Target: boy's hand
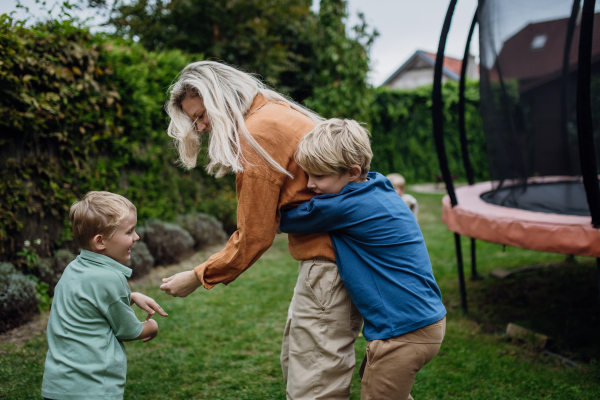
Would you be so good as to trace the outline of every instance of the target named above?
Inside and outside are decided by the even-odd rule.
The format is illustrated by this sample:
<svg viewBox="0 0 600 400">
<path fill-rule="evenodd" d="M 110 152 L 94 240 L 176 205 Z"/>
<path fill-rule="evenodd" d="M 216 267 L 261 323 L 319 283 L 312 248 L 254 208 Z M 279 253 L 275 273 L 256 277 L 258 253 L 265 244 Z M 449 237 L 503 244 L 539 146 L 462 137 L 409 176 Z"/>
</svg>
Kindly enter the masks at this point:
<svg viewBox="0 0 600 400">
<path fill-rule="evenodd" d="M 140 293 L 134 292 L 136 293 L 131 293 L 131 304 L 136 304 L 140 308 L 148 313 L 146 320 L 147 322 L 157 311 L 162 317 L 167 317 L 168 315 L 158 304 L 156 301 L 151 298 Z"/>
</svg>

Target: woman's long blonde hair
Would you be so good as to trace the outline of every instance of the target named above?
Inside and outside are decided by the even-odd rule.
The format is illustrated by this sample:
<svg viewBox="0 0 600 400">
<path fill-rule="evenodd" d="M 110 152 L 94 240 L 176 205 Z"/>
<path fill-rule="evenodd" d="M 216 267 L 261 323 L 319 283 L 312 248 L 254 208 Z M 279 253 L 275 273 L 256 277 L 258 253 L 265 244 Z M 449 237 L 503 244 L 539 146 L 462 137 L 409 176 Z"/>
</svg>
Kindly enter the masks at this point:
<svg viewBox="0 0 600 400">
<path fill-rule="evenodd" d="M 221 63 L 212 61 L 199 61 L 186 66 L 170 89 L 170 98 L 166 106 L 166 110 L 171 119 L 167 131 L 168 135 L 173 138 L 179 153 L 180 163 L 188 169 L 195 168 L 202 139 L 201 133 L 196 131 L 194 123 L 183 110 L 181 104 L 184 99 L 198 95 L 202 98 L 211 126 L 208 148 L 209 163 L 206 167 L 207 172 L 219 178 L 229 172 L 239 173 L 244 171 L 244 158 L 242 154 L 242 143 L 249 146 L 274 170 L 293 177 L 289 172 L 275 161 L 256 141 L 250 134 L 245 126 L 244 119 L 249 111 L 255 97 L 262 93 L 269 101 L 288 104 L 293 108 L 317 123 L 323 120 L 318 114 L 290 100 L 269 88 L 253 76 Z"/>
</svg>

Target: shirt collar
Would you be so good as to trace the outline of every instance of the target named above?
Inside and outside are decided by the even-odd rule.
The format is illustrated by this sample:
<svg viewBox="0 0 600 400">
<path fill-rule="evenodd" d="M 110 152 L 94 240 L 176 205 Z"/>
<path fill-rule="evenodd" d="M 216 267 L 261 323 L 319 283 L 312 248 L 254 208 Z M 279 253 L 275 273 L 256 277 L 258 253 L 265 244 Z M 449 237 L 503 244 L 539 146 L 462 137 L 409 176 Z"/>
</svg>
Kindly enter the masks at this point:
<svg viewBox="0 0 600 400">
<path fill-rule="evenodd" d="M 363 182 L 351 182 L 346 185 L 341 191 L 340 194 L 344 194 L 348 192 L 363 188 L 367 185 L 370 185 L 379 180 L 379 174 L 375 172 L 370 172 L 367 176 L 367 180 Z"/>
<path fill-rule="evenodd" d="M 249 117 L 251 115 L 258 111 L 265 106 L 269 102 L 263 94 L 259 93 L 255 97 L 249 111 L 248 112 L 245 117 L 245 119 Z"/>
<path fill-rule="evenodd" d="M 132 269 L 127 267 L 107 256 L 93 252 L 88 250 L 82 249 L 80 255 L 81 258 L 113 269 L 123 274 L 126 278 L 130 278 L 132 274 Z"/>
</svg>

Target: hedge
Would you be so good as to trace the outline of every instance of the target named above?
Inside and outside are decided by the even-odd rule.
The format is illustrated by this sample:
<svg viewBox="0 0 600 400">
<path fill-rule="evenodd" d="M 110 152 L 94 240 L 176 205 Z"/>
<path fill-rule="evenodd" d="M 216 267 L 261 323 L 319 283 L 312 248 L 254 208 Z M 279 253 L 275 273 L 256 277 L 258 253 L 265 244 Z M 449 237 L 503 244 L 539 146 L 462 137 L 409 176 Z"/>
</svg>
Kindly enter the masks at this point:
<svg viewBox="0 0 600 400">
<path fill-rule="evenodd" d="M 178 51 L 149 52 L 135 42 L 105 38 L 67 22 L 51 21 L 28 28 L 4 15 L 0 17 L 0 195 L 0 260 L 17 262 L 24 270 L 28 254 L 47 257 L 58 248 L 67 246 L 72 242 L 71 228 L 67 216 L 70 205 L 89 190 L 107 190 L 124 195 L 137 205 L 139 223 L 154 218 L 172 222 L 177 216 L 199 211 L 212 215 L 224 222 L 227 231 L 235 229 L 236 200 L 233 175 L 218 180 L 207 175 L 201 167 L 186 172 L 175 164 L 177 154 L 165 132 L 167 120 L 163 107 L 169 85 L 185 65 L 203 57 Z M 433 145 L 431 119 L 431 87 L 405 92 L 381 88 L 376 90 L 368 112 L 371 125 L 374 157 L 371 169 L 382 173 L 401 172 L 409 183 L 431 181 L 440 173 Z M 471 158 L 478 181 L 487 178 L 485 147 L 478 107 L 479 95 L 477 82 L 467 84 L 467 127 Z M 464 180 L 457 129 L 457 84 L 450 82 L 444 86 L 447 149 L 452 173 Z M 206 164 L 203 152 L 199 158 L 199 165 Z M 32 243 L 28 249 L 23 245 L 26 240 Z"/>
<path fill-rule="evenodd" d="M 386 174 L 394 172 L 401 173 L 409 183 L 432 182 L 440 173 L 439 165 L 433 141 L 431 111 L 431 85 L 411 91 L 393 90 L 383 87 L 377 89 L 370 110 L 373 158 L 371 170 Z M 476 181 L 486 180 L 488 176 L 488 168 L 485 150 L 485 141 L 479 109 L 479 83 L 471 80 L 466 86 L 465 96 L 466 100 L 466 112 L 465 116 L 468 145 Z M 459 180 L 466 181 L 460 148 L 458 128 L 458 83 L 451 81 L 443 85 L 445 142 L 451 173 Z"/>
<path fill-rule="evenodd" d="M 178 157 L 165 131 L 166 117 L 163 108 L 168 86 L 186 64 L 202 57 L 197 55 L 187 55 L 179 51 L 149 52 L 133 42 L 109 40 L 66 22 L 51 21 L 27 28 L 3 15 L 0 19 L 0 197 L 0 259 L 12 261 L 27 239 L 33 244 L 27 251 L 45 256 L 72 239 L 70 226 L 67 216 L 70 205 L 89 190 L 107 190 L 127 196 L 138 208 L 138 218 L 141 222 L 152 217 L 168 220 L 192 211 L 202 211 L 214 215 L 230 227 L 235 224 L 236 199 L 232 178 L 216 180 L 199 168 L 186 172 L 174 164 Z"/>
</svg>

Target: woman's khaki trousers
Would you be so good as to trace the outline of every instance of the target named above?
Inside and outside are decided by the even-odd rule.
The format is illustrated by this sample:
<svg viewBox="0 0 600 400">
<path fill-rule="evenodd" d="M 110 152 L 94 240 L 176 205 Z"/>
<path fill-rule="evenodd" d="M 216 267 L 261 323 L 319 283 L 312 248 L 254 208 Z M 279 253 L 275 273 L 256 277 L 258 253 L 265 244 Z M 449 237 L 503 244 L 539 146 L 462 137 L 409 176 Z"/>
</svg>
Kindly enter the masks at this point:
<svg viewBox="0 0 600 400">
<path fill-rule="evenodd" d="M 283 338 L 281 361 L 286 388 L 287 400 L 348 400 L 350 393 L 350 385 L 355 365 L 354 343 L 360 332 L 363 318 L 353 304 L 339 276 L 337 266 L 334 262 L 322 259 L 300 261 L 298 280 L 290 306 Z"/>
</svg>

